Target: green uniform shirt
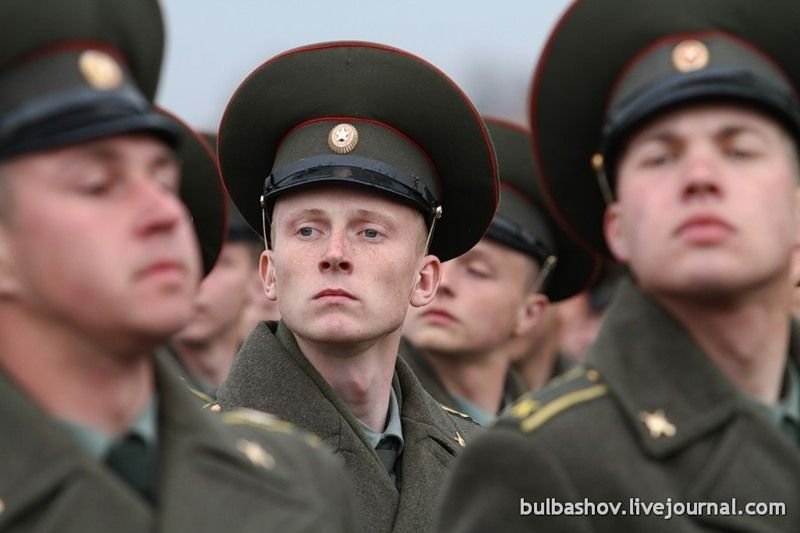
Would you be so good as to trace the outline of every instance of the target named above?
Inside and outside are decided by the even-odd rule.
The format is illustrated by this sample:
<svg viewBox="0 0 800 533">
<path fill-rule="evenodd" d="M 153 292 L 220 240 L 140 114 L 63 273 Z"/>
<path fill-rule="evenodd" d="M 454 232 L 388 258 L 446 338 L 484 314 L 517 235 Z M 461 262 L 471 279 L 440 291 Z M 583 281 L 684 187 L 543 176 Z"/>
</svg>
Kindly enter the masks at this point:
<svg viewBox="0 0 800 533">
<path fill-rule="evenodd" d="M 114 443 L 115 437 L 90 427 L 64 420 L 57 420 L 58 424 L 63 427 L 79 448 L 85 452 L 92 458 L 96 460 L 102 460 L 107 454 L 109 450 Z M 141 437 L 150 451 L 156 450 L 158 442 L 157 427 L 157 401 L 155 397 L 127 429 L 121 435 L 132 433 Z"/>
<path fill-rule="evenodd" d="M 397 459 L 402 453 L 404 443 L 399 404 L 394 389 L 390 389 L 390 400 L 386 426 L 383 432 L 377 432 L 359 420 L 361 427 L 365 434 L 367 439 L 373 447 L 386 468 L 391 478 L 396 482 L 396 472 L 395 468 Z"/>
<path fill-rule="evenodd" d="M 749 397 L 748 398 L 756 407 L 758 411 L 766 417 L 774 426 L 779 428 L 788 435 L 796 442 L 800 443 L 800 373 L 794 360 L 790 359 L 787 363 L 785 378 L 785 384 L 782 396 L 776 404 L 768 405 Z"/>
</svg>

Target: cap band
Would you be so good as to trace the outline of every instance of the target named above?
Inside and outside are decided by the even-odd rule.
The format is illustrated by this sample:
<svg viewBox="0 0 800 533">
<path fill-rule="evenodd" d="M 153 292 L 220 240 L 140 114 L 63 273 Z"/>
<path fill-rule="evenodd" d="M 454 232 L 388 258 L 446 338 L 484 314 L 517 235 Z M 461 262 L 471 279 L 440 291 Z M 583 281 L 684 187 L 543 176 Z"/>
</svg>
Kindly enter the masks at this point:
<svg viewBox="0 0 800 533">
<path fill-rule="evenodd" d="M 174 146 L 179 133 L 173 123 L 153 110 L 152 105 L 137 88 L 122 64 L 110 54 L 93 49 L 58 51 L 20 65 L 0 76 L 0 157 L 5 158 L 32 151 L 56 147 L 129 131 L 153 131 Z"/>
<path fill-rule="evenodd" d="M 606 175 L 612 179 L 612 189 L 619 151 L 630 133 L 644 122 L 679 105 L 686 105 L 711 100 L 724 102 L 731 101 L 754 107 L 774 117 L 795 137 L 800 133 L 800 110 L 794 90 L 781 71 L 762 53 L 751 45 L 733 36 L 716 32 L 701 37 L 685 35 L 672 36 L 667 42 L 660 42 L 639 55 L 629 64 L 614 90 L 602 134 L 600 150 Z"/>
<path fill-rule="evenodd" d="M 485 236 L 532 257 L 541 265 L 545 264 L 546 260 L 550 257 L 555 255 L 549 249 L 542 240 L 538 238 L 528 230 L 500 213 L 496 213 L 492 222 L 486 232 Z"/>
<path fill-rule="evenodd" d="M 303 186 L 329 182 L 352 183 L 361 185 L 388 193 L 410 203 L 424 214 L 428 223 L 430 223 L 439 204 L 435 196 L 419 178 L 379 161 L 358 156 L 342 155 L 323 155 L 309 157 L 289 164 L 271 173 L 264 182 L 264 198 L 269 212 L 277 196 L 287 191 Z"/>
</svg>

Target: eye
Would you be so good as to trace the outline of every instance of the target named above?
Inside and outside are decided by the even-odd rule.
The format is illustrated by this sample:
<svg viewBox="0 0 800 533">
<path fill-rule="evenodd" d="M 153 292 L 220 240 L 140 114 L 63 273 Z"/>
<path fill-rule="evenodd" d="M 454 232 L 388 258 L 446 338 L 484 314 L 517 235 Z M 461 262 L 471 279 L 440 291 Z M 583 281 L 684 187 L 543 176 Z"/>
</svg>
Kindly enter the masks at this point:
<svg viewBox="0 0 800 533">
<path fill-rule="evenodd" d="M 367 228 L 362 231 L 362 234 L 368 239 L 373 240 L 379 238 L 382 234 L 377 230 L 373 228 Z"/>
<path fill-rule="evenodd" d="M 176 194 L 178 193 L 180 185 L 180 173 L 178 167 L 174 165 L 165 165 L 152 174 L 153 180 L 167 191 Z"/>
<path fill-rule="evenodd" d="M 300 228 L 299 228 L 297 232 L 300 236 L 307 237 L 311 237 L 314 233 L 315 229 L 311 227 L 305 226 Z"/>
<path fill-rule="evenodd" d="M 651 154 L 646 156 L 642 158 L 642 166 L 646 168 L 653 168 L 657 167 L 662 166 L 674 160 L 675 158 L 674 154 L 664 151 L 659 151 L 661 152 Z"/>
<path fill-rule="evenodd" d="M 101 196 L 110 192 L 115 184 L 121 180 L 113 175 L 114 174 L 103 172 L 91 172 L 84 175 L 83 179 L 79 182 L 79 188 L 82 193 L 92 196 Z"/>
<path fill-rule="evenodd" d="M 743 143 L 736 143 L 728 146 L 725 150 L 726 155 L 734 159 L 751 159 L 757 156 L 758 150 L 750 146 Z"/>
<path fill-rule="evenodd" d="M 474 278 L 479 279 L 487 279 L 491 276 L 488 270 L 482 267 L 474 266 L 468 266 L 467 271 L 468 275 Z"/>
</svg>

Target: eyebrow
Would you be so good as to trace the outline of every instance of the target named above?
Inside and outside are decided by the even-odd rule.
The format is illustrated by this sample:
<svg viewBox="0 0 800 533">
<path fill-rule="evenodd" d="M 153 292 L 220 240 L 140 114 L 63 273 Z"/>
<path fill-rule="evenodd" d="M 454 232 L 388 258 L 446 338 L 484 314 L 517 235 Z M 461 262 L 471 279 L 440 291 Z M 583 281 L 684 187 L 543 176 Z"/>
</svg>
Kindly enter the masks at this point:
<svg viewBox="0 0 800 533">
<path fill-rule="evenodd" d="M 394 220 L 390 217 L 380 212 L 372 210 L 362 208 L 355 210 L 354 214 L 359 218 L 376 220 L 384 225 L 389 226 L 394 226 L 395 224 Z"/>
<path fill-rule="evenodd" d="M 766 138 L 764 131 L 752 125 L 735 123 L 736 124 L 726 124 L 716 129 L 712 136 L 717 139 L 729 139 L 738 135 L 747 133 L 751 133 L 765 140 Z M 667 143 L 672 142 L 682 136 L 670 130 L 662 128 L 658 128 L 652 132 L 646 134 L 637 140 L 637 144 L 641 144 L 651 142 L 656 142 Z"/>
<path fill-rule="evenodd" d="M 88 146 L 82 151 L 82 155 L 89 158 L 93 158 L 103 162 L 116 163 L 125 160 L 121 150 L 114 146 L 106 144 L 96 144 Z M 153 154 L 147 165 L 152 168 L 162 166 L 166 164 L 174 164 L 177 168 L 182 168 L 182 162 L 178 157 L 176 153 L 166 147 L 163 147 Z"/>
</svg>

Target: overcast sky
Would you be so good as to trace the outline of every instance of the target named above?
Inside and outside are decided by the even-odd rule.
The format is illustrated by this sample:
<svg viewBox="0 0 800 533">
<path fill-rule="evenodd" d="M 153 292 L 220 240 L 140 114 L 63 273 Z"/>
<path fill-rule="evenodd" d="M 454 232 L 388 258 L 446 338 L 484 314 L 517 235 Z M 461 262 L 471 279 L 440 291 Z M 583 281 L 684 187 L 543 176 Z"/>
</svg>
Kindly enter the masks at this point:
<svg viewBox="0 0 800 533">
<path fill-rule="evenodd" d="M 441 69 L 456 81 L 482 113 L 525 124 L 528 88 L 536 59 L 552 26 L 570 1 L 566 0 L 382 0 L 282 0 L 161 0 L 164 7 L 167 29 L 167 46 L 158 98 L 160 104 L 175 112 L 199 129 L 215 131 L 229 96 L 251 70 L 274 55 L 288 49 L 317 42 L 346 39 L 374 41 L 401 48 L 421 56 Z"/>
</svg>

